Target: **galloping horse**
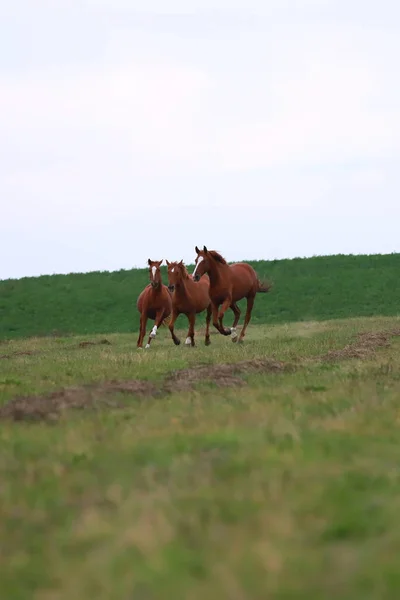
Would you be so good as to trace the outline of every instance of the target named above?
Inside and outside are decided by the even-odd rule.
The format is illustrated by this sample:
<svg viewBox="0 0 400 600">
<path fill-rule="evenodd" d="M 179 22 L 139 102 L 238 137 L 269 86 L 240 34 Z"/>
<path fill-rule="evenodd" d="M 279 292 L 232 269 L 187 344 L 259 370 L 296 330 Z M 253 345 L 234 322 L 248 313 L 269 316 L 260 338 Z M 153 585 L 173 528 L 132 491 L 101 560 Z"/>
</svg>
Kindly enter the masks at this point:
<svg viewBox="0 0 400 600">
<path fill-rule="evenodd" d="M 250 319 L 256 294 L 260 292 L 266 293 L 272 287 L 268 284 L 262 284 L 253 268 L 248 263 L 238 263 L 229 265 L 219 253 L 213 250 L 209 250 L 205 247 L 200 251 L 196 245 L 195 250 L 197 254 L 195 269 L 193 273 L 193 279 L 198 282 L 205 273 L 209 274 L 210 286 L 209 292 L 211 301 L 214 327 L 223 335 L 232 335 L 232 342 L 242 342 Z M 236 329 L 241 312 L 236 303 L 243 298 L 247 298 L 247 308 L 243 327 L 238 341 Z M 233 326 L 226 330 L 223 325 L 223 318 L 227 308 L 231 308 L 235 315 Z"/>
<path fill-rule="evenodd" d="M 140 331 L 137 345 L 138 349 L 143 347 L 143 342 L 146 332 L 147 319 L 155 320 L 155 324 L 150 333 L 146 348 L 150 348 L 151 340 L 156 337 L 158 327 L 170 316 L 172 309 L 172 302 L 171 295 L 168 289 L 162 282 L 160 267 L 163 261 L 153 261 L 148 259 L 150 278 L 150 282 L 138 297 L 137 304 L 138 311 L 140 312 Z"/>
<path fill-rule="evenodd" d="M 170 263 L 167 259 L 169 290 L 173 291 L 172 298 L 172 315 L 169 326 L 173 341 L 177 345 L 181 344 L 174 332 L 174 325 L 177 318 L 180 314 L 185 314 L 189 322 L 189 328 L 185 344 L 195 346 L 194 337 L 194 331 L 196 315 L 207 309 L 206 324 L 205 345 L 210 345 L 210 337 L 209 330 L 211 318 L 211 306 L 209 294 L 209 279 L 206 275 L 197 284 L 188 273 L 183 261 Z"/>
</svg>

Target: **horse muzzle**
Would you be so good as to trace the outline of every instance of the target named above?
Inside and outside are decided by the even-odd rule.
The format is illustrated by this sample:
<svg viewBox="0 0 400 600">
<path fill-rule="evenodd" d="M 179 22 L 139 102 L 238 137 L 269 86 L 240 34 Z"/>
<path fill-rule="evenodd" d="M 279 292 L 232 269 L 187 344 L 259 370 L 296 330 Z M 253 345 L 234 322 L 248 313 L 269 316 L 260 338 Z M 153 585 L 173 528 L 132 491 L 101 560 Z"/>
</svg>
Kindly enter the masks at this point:
<svg viewBox="0 0 400 600">
<path fill-rule="evenodd" d="M 193 279 L 194 279 L 195 282 L 199 282 L 200 280 L 200 275 L 196 274 Z"/>
<path fill-rule="evenodd" d="M 174 292 L 175 286 L 173 285 L 168 285 L 168 289 L 171 293 Z"/>
</svg>

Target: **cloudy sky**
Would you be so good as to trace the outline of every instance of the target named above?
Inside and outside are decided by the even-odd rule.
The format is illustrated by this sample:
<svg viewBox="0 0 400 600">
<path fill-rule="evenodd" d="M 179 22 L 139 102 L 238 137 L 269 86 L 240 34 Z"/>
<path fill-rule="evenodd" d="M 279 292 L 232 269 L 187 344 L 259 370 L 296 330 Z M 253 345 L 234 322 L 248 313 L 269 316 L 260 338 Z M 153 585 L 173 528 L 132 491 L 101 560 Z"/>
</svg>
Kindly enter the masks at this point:
<svg viewBox="0 0 400 600">
<path fill-rule="evenodd" d="M 0 0 L 0 278 L 76 271 L 105 270 L 145 266 L 146 258 L 193 261 L 195 244 L 218 249 L 230 260 L 303 256 L 338 253 L 386 253 L 400 250 L 400 74 L 400 2 L 394 0 L 179 0 Z"/>
</svg>

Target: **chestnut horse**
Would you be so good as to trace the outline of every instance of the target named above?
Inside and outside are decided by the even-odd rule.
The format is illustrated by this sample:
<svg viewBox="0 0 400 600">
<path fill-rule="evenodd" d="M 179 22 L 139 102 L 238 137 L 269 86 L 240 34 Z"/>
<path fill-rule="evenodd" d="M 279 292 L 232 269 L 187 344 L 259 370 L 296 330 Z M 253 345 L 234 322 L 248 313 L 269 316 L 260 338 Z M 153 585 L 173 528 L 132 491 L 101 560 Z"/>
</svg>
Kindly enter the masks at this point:
<svg viewBox="0 0 400 600">
<path fill-rule="evenodd" d="M 170 332 L 175 345 L 179 345 L 180 341 L 174 333 L 174 327 L 177 317 L 181 314 L 185 314 L 189 322 L 189 327 L 185 345 L 195 346 L 194 336 L 195 334 L 194 328 L 197 315 L 207 309 L 206 322 L 205 345 L 211 344 L 209 330 L 211 318 L 211 306 L 209 294 L 209 279 L 207 276 L 197 283 L 193 279 L 189 274 L 182 261 L 169 263 L 167 259 L 169 289 L 172 293 L 172 316 L 169 325 Z"/>
<path fill-rule="evenodd" d="M 172 308 L 172 302 L 171 295 L 168 289 L 162 282 L 160 267 L 163 261 L 153 261 L 148 259 L 150 278 L 150 282 L 138 297 L 137 304 L 137 308 L 140 313 L 140 331 L 137 345 L 138 349 L 143 347 L 143 342 L 146 332 L 147 319 L 155 320 L 155 324 L 150 333 L 146 348 L 150 348 L 151 340 L 156 337 L 157 330 L 171 314 Z"/>
<path fill-rule="evenodd" d="M 242 342 L 245 335 L 248 324 L 250 320 L 256 294 L 260 292 L 266 293 L 272 287 L 268 284 L 262 284 L 253 268 L 248 263 L 238 263 L 229 265 L 219 253 L 213 250 L 209 250 L 205 247 L 200 251 L 196 245 L 195 250 L 197 254 L 193 279 L 198 282 L 205 273 L 209 274 L 210 284 L 209 292 L 211 301 L 214 327 L 223 335 L 232 335 L 232 342 Z M 238 341 L 236 329 L 241 312 L 237 304 L 242 298 L 247 298 L 247 308 L 243 327 Z M 232 328 L 225 329 L 223 325 L 223 318 L 227 308 L 231 308 L 235 316 Z"/>
</svg>

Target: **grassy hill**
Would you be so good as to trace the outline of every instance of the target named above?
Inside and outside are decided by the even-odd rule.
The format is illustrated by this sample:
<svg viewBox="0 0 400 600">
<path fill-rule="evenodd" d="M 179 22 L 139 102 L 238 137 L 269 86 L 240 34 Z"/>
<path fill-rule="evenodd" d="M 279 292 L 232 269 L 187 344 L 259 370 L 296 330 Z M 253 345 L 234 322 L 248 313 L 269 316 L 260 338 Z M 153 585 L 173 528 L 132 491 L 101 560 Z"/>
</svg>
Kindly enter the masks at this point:
<svg viewBox="0 0 400 600">
<path fill-rule="evenodd" d="M 263 324 L 380 315 L 391 316 L 399 314 L 400 296 L 400 254 L 384 255 L 341 255 L 300 259 L 251 262 L 261 278 L 267 278 L 273 281 L 274 287 L 270 294 L 258 295 L 253 315 L 253 323 Z M 63 335 L 71 334 L 122 333 L 137 331 L 139 320 L 135 299 L 148 281 L 148 269 L 133 269 L 114 272 L 95 272 L 83 274 L 56 275 L 0 281 L 0 339 L 50 335 L 56 332 Z M 166 282 L 166 272 L 164 267 L 163 274 Z"/>
<path fill-rule="evenodd" d="M 149 352 L 137 352 L 129 334 L 109 334 L 110 345 L 81 345 L 82 337 L 13 339 L 1 345 L 10 358 L 0 361 L 0 454 L 1 500 L 0 538 L 4 549 L 0 563 L 1 598 L 49 600 L 172 599 L 208 600 L 233 599 L 391 600 L 398 597 L 400 529 L 399 423 L 400 321 L 396 316 L 254 327 L 242 347 L 217 334 L 208 348 L 201 344 L 193 350 L 171 344 L 166 331 L 158 336 Z M 90 341 L 100 341 L 103 336 L 90 336 Z"/>
</svg>

